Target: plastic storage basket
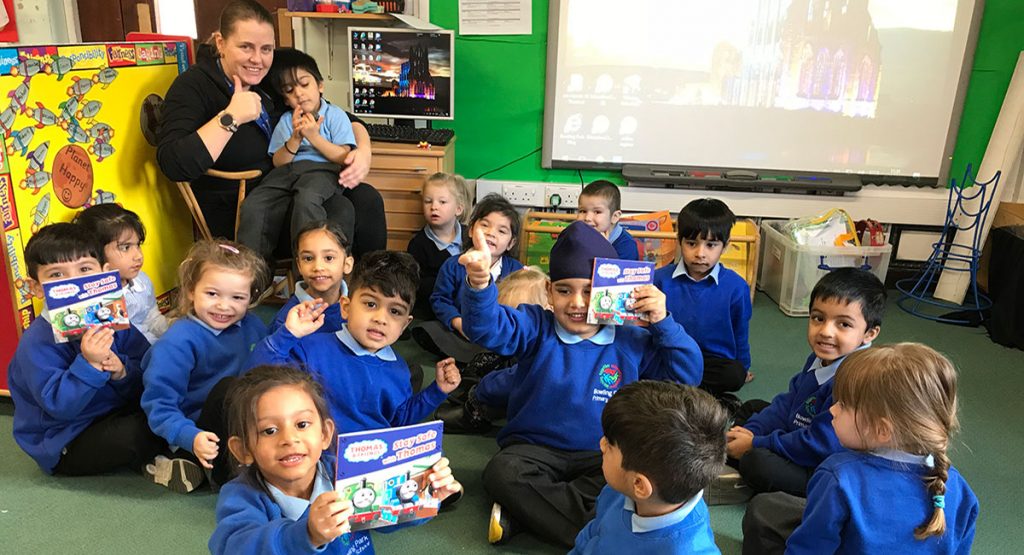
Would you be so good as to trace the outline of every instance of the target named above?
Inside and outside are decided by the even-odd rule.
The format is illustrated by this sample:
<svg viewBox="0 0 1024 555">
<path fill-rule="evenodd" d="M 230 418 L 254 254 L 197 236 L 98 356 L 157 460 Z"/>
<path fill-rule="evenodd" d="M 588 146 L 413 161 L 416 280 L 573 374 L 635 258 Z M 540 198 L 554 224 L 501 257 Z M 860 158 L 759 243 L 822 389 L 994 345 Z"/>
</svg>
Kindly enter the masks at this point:
<svg viewBox="0 0 1024 555">
<path fill-rule="evenodd" d="M 790 316 L 808 316 L 811 291 L 819 279 L 834 268 L 845 267 L 858 267 L 869 270 L 884 282 L 891 255 L 892 245 L 876 247 L 845 247 L 799 246 L 792 238 L 780 231 L 785 221 L 766 221 L 761 226 L 763 236 L 758 287 L 779 305 L 781 311 Z"/>
</svg>

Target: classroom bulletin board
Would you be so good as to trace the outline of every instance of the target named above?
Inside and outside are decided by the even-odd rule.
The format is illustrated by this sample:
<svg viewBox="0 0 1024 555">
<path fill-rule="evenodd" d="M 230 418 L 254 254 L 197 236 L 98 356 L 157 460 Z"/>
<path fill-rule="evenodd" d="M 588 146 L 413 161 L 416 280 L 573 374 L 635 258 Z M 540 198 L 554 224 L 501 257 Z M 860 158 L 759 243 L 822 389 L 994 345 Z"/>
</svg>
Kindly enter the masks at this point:
<svg viewBox="0 0 1024 555">
<path fill-rule="evenodd" d="M 80 209 L 94 204 L 116 202 L 137 213 L 148 230 L 143 249 L 146 260 L 144 268 L 152 279 L 158 300 L 165 303 L 176 282 L 175 269 L 192 241 L 190 217 L 174 186 L 163 176 L 156 164 L 155 145 L 162 98 L 176 76 L 189 65 L 184 42 L 21 46 L 0 49 L 0 210 L 4 231 L 3 270 L 11 306 L 0 313 L 0 335 L 12 339 L 39 314 L 43 306 L 31 297 L 25 280 L 27 271 L 23 257 L 24 245 L 38 229 L 50 223 L 70 221 Z M 6 389 L 6 365 L 17 341 L 5 340 L 0 359 L 0 389 Z"/>
<path fill-rule="evenodd" d="M 451 125 L 459 139 L 455 170 L 470 179 L 510 162 L 540 147 L 542 138 L 549 0 L 533 0 L 533 34 L 502 36 L 456 36 L 456 96 L 455 119 Z M 967 163 L 979 164 L 995 122 L 1020 51 L 1024 49 L 1024 33 L 1020 33 L 1020 22 L 1024 20 L 1024 3 L 1019 0 L 986 0 L 980 34 L 950 175 L 961 176 Z M 486 177 L 493 179 L 574 183 L 581 180 L 576 170 L 547 170 L 540 167 L 541 155 L 539 151 Z M 458 30 L 458 2 L 430 2 L 430 22 L 445 28 Z M 583 170 L 584 181 L 604 178 L 623 183 L 620 172 Z M 629 2 L 623 2 L 622 9 L 629 9 Z"/>
</svg>

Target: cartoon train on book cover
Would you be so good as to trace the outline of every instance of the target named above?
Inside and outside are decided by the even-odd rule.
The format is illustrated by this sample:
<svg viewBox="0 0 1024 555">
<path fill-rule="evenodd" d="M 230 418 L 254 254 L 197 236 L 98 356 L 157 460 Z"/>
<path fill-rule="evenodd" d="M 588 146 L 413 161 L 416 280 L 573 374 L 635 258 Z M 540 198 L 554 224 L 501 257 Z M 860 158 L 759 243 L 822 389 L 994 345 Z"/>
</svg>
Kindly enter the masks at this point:
<svg viewBox="0 0 1024 555">
<path fill-rule="evenodd" d="M 176 281 L 175 270 L 191 241 L 189 216 L 176 190 L 156 167 L 155 147 L 163 96 L 176 76 L 188 66 L 186 45 L 179 42 L 153 42 L 65 45 L 20 45 L 0 48 L 0 211 L 4 232 L 4 260 L 19 325 L 24 329 L 40 313 L 43 304 L 33 301 L 27 285 L 23 250 L 30 237 L 49 223 L 70 221 L 79 210 L 95 204 L 117 203 L 139 214 L 148 231 L 143 250 L 158 299 L 165 307 Z"/>
</svg>

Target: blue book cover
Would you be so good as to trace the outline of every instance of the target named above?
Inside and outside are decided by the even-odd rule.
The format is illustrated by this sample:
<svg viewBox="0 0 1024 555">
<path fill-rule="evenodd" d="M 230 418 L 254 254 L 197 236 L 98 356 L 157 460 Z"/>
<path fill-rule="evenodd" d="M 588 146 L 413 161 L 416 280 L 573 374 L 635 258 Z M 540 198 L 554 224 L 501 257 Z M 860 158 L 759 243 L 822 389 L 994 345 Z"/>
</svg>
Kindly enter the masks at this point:
<svg viewBox="0 0 1024 555">
<path fill-rule="evenodd" d="M 119 272 L 114 270 L 94 274 L 43 283 L 44 303 L 48 312 L 56 341 L 60 343 L 79 338 L 91 327 L 110 327 L 116 330 L 126 329 L 130 326 L 125 299 Z"/>
<path fill-rule="evenodd" d="M 336 489 L 344 499 L 352 500 L 353 514 L 350 518 L 351 529 L 355 531 L 388 526 L 434 516 L 438 513 L 439 501 L 434 496 L 427 480 L 431 467 L 441 459 L 443 423 L 439 420 L 410 426 L 365 431 L 338 435 L 338 447 Z"/>
<path fill-rule="evenodd" d="M 642 318 L 641 314 L 633 311 L 634 300 L 631 295 L 636 287 L 653 283 L 655 263 L 649 262 L 599 258 L 594 261 L 591 296 L 588 312 L 587 322 L 591 324 L 636 325 Z"/>
</svg>

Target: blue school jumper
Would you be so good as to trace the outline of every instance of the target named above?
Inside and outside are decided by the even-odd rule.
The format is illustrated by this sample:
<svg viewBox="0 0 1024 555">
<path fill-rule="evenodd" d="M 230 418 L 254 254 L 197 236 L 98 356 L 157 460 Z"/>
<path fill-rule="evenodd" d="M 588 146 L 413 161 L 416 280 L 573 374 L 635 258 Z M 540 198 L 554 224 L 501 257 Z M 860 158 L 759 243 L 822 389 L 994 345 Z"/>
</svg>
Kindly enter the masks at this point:
<svg viewBox="0 0 1024 555">
<path fill-rule="evenodd" d="M 639 250 L 636 241 L 621 224 L 616 223 L 609 235 L 609 240 L 617 253 L 620 259 L 629 260 L 639 260 Z"/>
<path fill-rule="evenodd" d="M 719 554 L 719 550 L 715 544 L 707 507 L 700 492 L 673 512 L 655 517 L 642 517 L 636 514 L 634 502 L 606 484 L 597 499 L 595 517 L 581 530 L 569 555 L 590 555 L 642 553 L 648 555 Z"/>
<path fill-rule="evenodd" d="M 933 501 L 922 480 L 930 465 L 930 458 L 893 450 L 872 453 L 848 451 L 831 456 L 819 466 L 810 481 L 808 489 L 808 503 L 803 514 L 803 521 L 787 541 L 786 554 L 849 553 L 891 553 L 908 554 L 919 553 L 970 554 L 979 508 L 978 499 L 958 471 L 953 466 L 949 469 L 944 500 L 945 534 L 920 540 L 914 539 L 914 529 L 927 522 L 933 513 Z"/>
<path fill-rule="evenodd" d="M 195 437 L 201 430 L 195 424 L 210 391 L 222 378 L 240 375 L 246 368 L 244 364 L 249 353 L 266 334 L 266 327 L 258 317 L 249 312 L 242 320 L 223 330 L 215 330 L 193 316 L 181 319 L 174 323 L 152 348 L 143 361 L 145 387 L 142 396 L 142 408 L 146 412 L 151 429 L 170 444 L 191 451 Z"/>
<path fill-rule="evenodd" d="M 346 555 L 374 555 L 372 540 L 367 530 L 346 534 L 319 548 L 311 545 L 308 533 L 309 506 L 320 494 L 334 489 L 334 457 L 324 452 L 321 459 L 312 494 L 309 501 L 290 497 L 268 483 L 266 492 L 253 483 L 249 476 L 239 476 L 220 489 L 216 510 L 216 527 L 207 545 L 213 555 L 248 553 L 283 555 L 314 553 Z"/>
<path fill-rule="evenodd" d="M 438 320 L 451 331 L 455 331 L 451 327 L 452 320 L 461 315 L 460 304 L 460 292 L 465 286 L 467 274 L 465 267 L 458 263 L 458 257 L 453 256 L 442 265 L 435 284 L 434 291 L 430 298 L 431 305 Z M 502 256 L 500 272 L 494 281 L 499 282 L 503 280 L 511 273 L 524 267 L 519 261 L 510 256 Z"/>
<path fill-rule="evenodd" d="M 417 394 L 413 395 L 408 367 L 390 346 L 371 353 L 358 344 L 345 325 L 336 334 L 314 334 L 298 339 L 284 326 L 256 346 L 249 366 L 260 364 L 298 364 L 312 373 L 323 386 L 339 433 L 409 425 L 424 421 L 447 397 L 434 382 Z"/>
<path fill-rule="evenodd" d="M 462 289 L 463 328 L 470 340 L 501 355 L 514 355 L 518 361 L 508 399 L 508 422 L 496 436 L 500 446 L 522 442 L 571 451 L 595 451 L 599 449 L 601 412 L 609 398 L 623 385 L 642 379 L 657 379 L 697 385 L 702 379 L 703 363 L 697 344 L 670 316 L 646 329 L 634 326 L 603 326 L 595 336 L 585 340 L 569 333 L 558 325 L 552 313 L 534 305 L 521 305 L 517 310 L 497 304 L 497 287 L 493 284 L 479 291 L 467 286 Z"/>
<path fill-rule="evenodd" d="M 666 296 L 666 306 L 673 316 L 697 342 L 704 354 L 720 358 L 739 361 L 746 369 L 750 369 L 749 322 L 752 313 L 749 287 L 745 280 L 736 273 L 719 263 L 701 281 L 694 281 L 687 272 L 683 260 L 676 265 L 663 267 L 655 271 L 654 283 Z"/>
<path fill-rule="evenodd" d="M 829 410 L 833 403 L 832 392 L 834 375 L 845 357 L 838 359 L 828 366 L 823 366 L 822 361 L 812 354 L 807 360 L 802 371 L 791 379 L 788 391 L 777 395 L 768 407 L 752 416 L 743 426 L 754 434 L 752 444 L 753 448 L 765 448 L 801 466 L 813 468 L 833 454 L 843 451 L 831 423 L 832 416 Z"/>
<path fill-rule="evenodd" d="M 274 320 L 268 325 L 268 334 L 272 334 L 285 323 L 288 313 L 293 307 L 302 302 L 314 300 L 313 296 L 306 291 L 304 281 L 299 281 L 295 283 L 296 291 L 281 308 L 275 316 Z M 334 333 L 340 330 L 345 321 L 341 314 L 340 302 L 328 307 L 323 314 L 325 323 L 314 333 Z M 348 296 L 348 291 L 347 285 L 343 280 L 340 291 L 340 296 Z"/>
<path fill-rule="evenodd" d="M 121 360 L 125 368 L 125 377 L 119 380 L 110 380 L 111 373 L 98 370 L 82 357 L 80 340 L 56 344 L 48 317 L 45 313 L 34 320 L 22 336 L 8 368 L 8 382 L 15 409 L 13 421 L 13 437 L 18 444 L 46 473 L 51 474 L 60 459 L 63 449 L 97 419 L 127 405 L 137 403 L 142 389 L 142 359 L 149 347 L 149 342 L 134 326 L 115 332 L 112 350 Z"/>
</svg>

